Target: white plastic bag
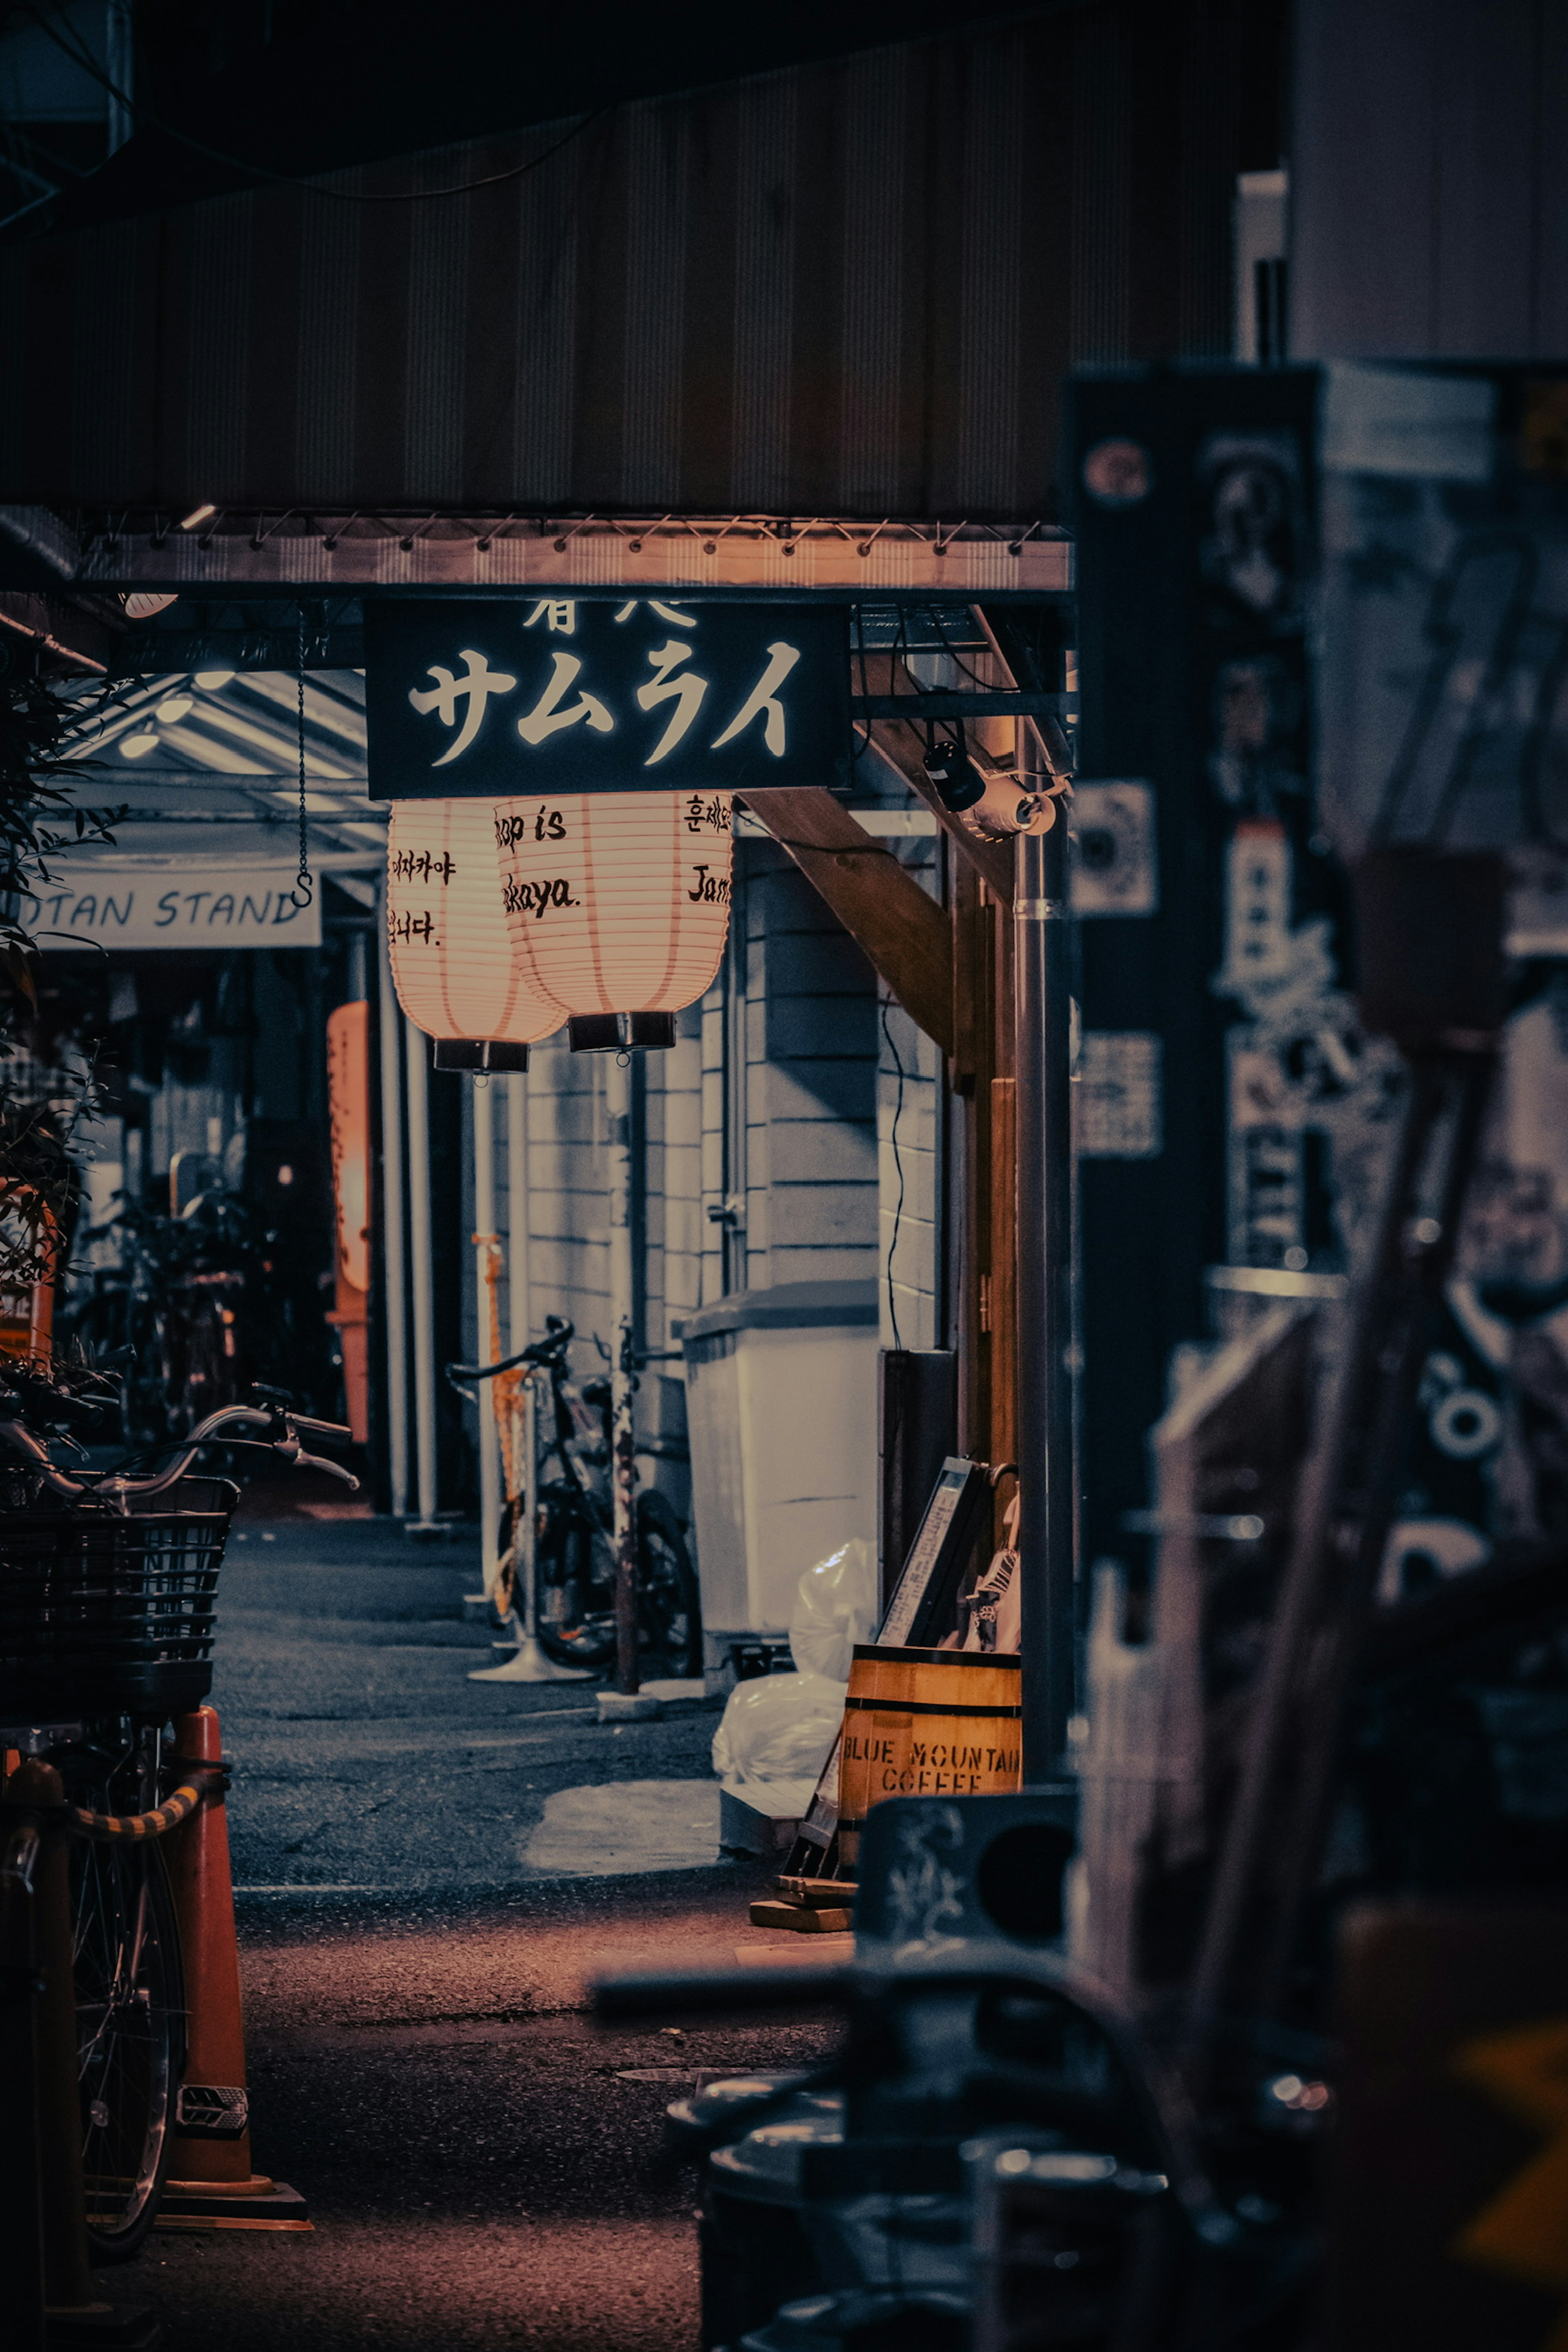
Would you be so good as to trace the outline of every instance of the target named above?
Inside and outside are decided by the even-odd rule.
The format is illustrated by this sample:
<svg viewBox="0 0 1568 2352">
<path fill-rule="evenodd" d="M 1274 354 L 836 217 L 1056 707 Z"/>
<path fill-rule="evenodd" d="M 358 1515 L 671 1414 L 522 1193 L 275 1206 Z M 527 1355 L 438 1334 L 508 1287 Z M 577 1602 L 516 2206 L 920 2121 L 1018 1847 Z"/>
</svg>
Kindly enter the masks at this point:
<svg viewBox="0 0 1568 2352">
<path fill-rule="evenodd" d="M 852 1538 L 800 1577 L 790 1628 L 790 1644 L 797 1673 L 747 1679 L 731 1692 L 712 1742 L 712 1764 L 725 1790 L 776 1819 L 804 1813 L 841 1725 L 853 1645 L 868 1639 L 875 1629 L 878 1595 L 874 1547 L 863 1538 Z"/>
<path fill-rule="evenodd" d="M 743 1797 L 753 1784 L 806 1780 L 814 1785 L 842 1720 L 844 1688 L 816 1675 L 771 1675 L 741 1682 L 731 1694 L 712 1742 L 712 1766 L 727 1789 Z"/>
<path fill-rule="evenodd" d="M 790 1627 L 790 1646 L 795 1664 L 802 1675 L 820 1676 L 844 1686 L 848 1681 L 853 1646 L 873 1638 L 878 1613 L 878 1576 L 874 1546 L 865 1538 L 851 1538 L 800 1577 Z"/>
</svg>

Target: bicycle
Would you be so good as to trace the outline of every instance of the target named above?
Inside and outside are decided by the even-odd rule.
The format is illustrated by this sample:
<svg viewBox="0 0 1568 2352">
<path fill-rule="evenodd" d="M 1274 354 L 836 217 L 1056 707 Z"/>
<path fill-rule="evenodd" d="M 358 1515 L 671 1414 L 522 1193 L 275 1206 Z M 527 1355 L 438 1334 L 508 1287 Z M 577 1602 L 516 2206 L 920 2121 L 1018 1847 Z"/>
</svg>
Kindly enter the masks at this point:
<svg viewBox="0 0 1568 2352">
<path fill-rule="evenodd" d="M 248 1387 L 260 1381 L 279 1384 L 322 1341 L 310 1301 L 286 1276 L 279 1234 L 263 1228 L 243 1198 L 215 1190 L 196 1194 L 177 1218 L 120 1198 L 112 1215 L 79 1237 L 89 1243 L 114 1237 L 122 1263 L 79 1276 L 60 1317 L 61 1331 L 89 1360 L 124 1360 L 120 1413 L 122 1442 L 135 1447 L 188 1435 L 212 1411 L 240 1402 Z M 307 1385 L 313 1393 L 321 1383 L 313 1376 Z"/>
<path fill-rule="evenodd" d="M 207 1444 L 258 1444 L 290 1464 L 359 1484 L 342 1465 L 306 1451 L 302 1442 L 349 1444 L 352 1433 L 272 1402 L 234 1404 L 212 1414 L 179 1444 L 148 1450 L 176 1458 L 145 1476 L 128 1475 L 131 1462 L 101 1474 L 62 1471 L 20 1408 L 19 1382 L 0 1396 L 0 1743 L 55 1766 L 69 1802 L 102 1822 L 152 1814 L 172 1784 L 164 1727 L 197 1707 L 209 1691 L 217 1574 L 237 1489 L 230 1481 L 189 1475 Z M 96 2262 L 129 2260 L 152 2228 L 172 2152 L 185 2057 L 185 2011 L 179 1932 L 162 1853 L 153 1835 L 121 1843 L 100 1828 L 101 1842 L 72 1843 L 71 1874 L 78 2053 L 89 2246 Z"/>
<path fill-rule="evenodd" d="M 549 1380 L 549 1405 L 539 1416 L 546 1431 L 539 1457 L 558 1465 L 558 1475 L 538 1485 L 534 1534 L 539 1643 L 555 1663 L 605 1671 L 616 1656 L 615 1568 L 612 1507 L 605 1472 L 610 1461 L 611 1383 L 600 1377 L 574 1389 L 565 1362 L 575 1328 L 568 1318 L 550 1315 L 546 1338 L 489 1367 L 447 1365 L 447 1378 L 462 1393 L 464 1381 L 486 1381 L 522 1369 Z M 665 1496 L 644 1489 L 636 1503 L 639 1646 L 665 1659 L 675 1675 L 694 1677 L 703 1671 L 700 1590 L 680 1520 Z M 511 1496 L 503 1507 L 499 1532 L 498 1612 L 510 1618 L 521 1496 Z"/>
</svg>

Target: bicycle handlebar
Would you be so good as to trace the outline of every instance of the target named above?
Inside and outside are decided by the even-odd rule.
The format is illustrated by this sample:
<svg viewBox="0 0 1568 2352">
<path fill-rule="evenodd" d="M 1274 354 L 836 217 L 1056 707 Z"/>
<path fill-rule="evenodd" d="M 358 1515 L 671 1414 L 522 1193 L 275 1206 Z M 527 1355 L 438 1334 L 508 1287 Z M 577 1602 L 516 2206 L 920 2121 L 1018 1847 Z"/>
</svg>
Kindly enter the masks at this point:
<svg viewBox="0 0 1568 2352">
<path fill-rule="evenodd" d="M 445 1365 L 445 1377 L 454 1387 L 461 1380 L 487 1380 L 524 1365 L 542 1368 L 563 1354 L 574 1336 L 574 1324 L 566 1318 L 551 1316 L 546 1318 L 549 1330 L 546 1338 L 488 1367 L 464 1365 L 454 1362 Z"/>
<path fill-rule="evenodd" d="M 179 1447 L 176 1460 L 166 1469 L 146 1478 L 131 1478 L 118 1473 L 88 1482 L 56 1468 L 43 1444 L 22 1422 L 0 1421 L 0 1439 L 41 1472 L 44 1485 L 56 1494 L 72 1501 L 102 1497 L 123 1504 L 130 1497 L 148 1498 L 166 1491 L 186 1475 L 199 1452 L 222 1430 L 247 1426 L 270 1432 L 269 1448 L 296 1467 L 321 1470 L 357 1491 L 359 1479 L 340 1464 L 306 1452 L 300 1444 L 300 1431 L 316 1439 L 350 1443 L 353 1434 L 349 1428 L 298 1415 L 283 1406 L 239 1404 L 220 1409 L 204 1420 L 186 1440 L 172 1442 Z"/>
<path fill-rule="evenodd" d="M 283 1411 L 293 1429 L 313 1438 L 327 1442 L 348 1444 L 353 1442 L 353 1433 L 349 1427 L 310 1418 L 296 1412 L 285 1407 Z"/>
</svg>

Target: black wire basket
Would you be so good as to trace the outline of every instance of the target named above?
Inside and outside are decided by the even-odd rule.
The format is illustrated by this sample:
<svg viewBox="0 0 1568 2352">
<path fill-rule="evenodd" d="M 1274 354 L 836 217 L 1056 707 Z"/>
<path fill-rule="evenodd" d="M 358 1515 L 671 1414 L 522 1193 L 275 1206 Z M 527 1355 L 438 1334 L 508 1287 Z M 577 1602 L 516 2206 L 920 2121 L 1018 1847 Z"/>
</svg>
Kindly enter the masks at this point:
<svg viewBox="0 0 1568 2352">
<path fill-rule="evenodd" d="M 119 1714 L 159 1721 L 198 1706 L 210 1689 L 217 1578 L 237 1488 L 227 1480 L 187 1476 L 161 1496 L 132 1501 L 125 1514 L 95 1503 L 0 1513 L 0 1727 L 35 1726 Z"/>
</svg>

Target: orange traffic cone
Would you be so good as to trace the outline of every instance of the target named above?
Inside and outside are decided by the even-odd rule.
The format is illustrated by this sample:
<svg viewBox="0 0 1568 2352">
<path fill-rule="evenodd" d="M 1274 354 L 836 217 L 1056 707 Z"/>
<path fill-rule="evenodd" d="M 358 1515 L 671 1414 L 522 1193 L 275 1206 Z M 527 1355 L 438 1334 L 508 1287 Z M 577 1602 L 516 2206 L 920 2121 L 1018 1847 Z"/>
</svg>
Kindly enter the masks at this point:
<svg viewBox="0 0 1568 2352">
<path fill-rule="evenodd" d="M 186 1822 L 168 1835 L 163 1846 L 180 1933 L 188 2018 L 186 2062 L 170 2169 L 159 2213 L 159 2228 L 309 2231 L 308 2207 L 297 2190 L 252 2170 L 245 2044 L 226 1808 L 221 1790 L 213 1790 Z M 175 1763 L 221 1763 L 221 1742 L 217 1713 L 205 1706 L 175 1721 Z"/>
</svg>

